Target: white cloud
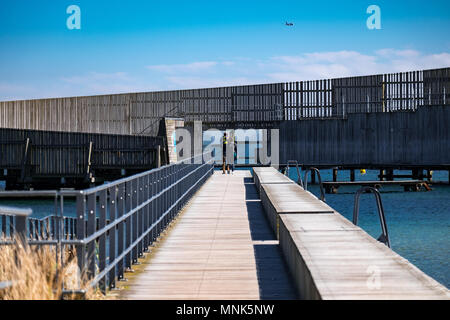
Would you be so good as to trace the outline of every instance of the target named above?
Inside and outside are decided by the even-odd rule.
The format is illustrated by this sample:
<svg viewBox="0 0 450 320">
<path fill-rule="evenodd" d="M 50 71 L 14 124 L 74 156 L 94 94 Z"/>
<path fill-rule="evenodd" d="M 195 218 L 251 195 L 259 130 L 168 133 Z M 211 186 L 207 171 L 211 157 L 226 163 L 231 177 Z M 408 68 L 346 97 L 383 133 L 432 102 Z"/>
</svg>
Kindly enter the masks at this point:
<svg viewBox="0 0 450 320">
<path fill-rule="evenodd" d="M 139 73 L 115 72 L 108 73 L 92 72 L 64 77 L 57 79 L 52 83 L 18 83 L 0 82 L 0 100 L 92 95 L 199 88 L 310 80 L 400 72 L 448 67 L 450 66 L 450 52 L 433 53 L 427 54 L 414 50 L 402 50 L 386 48 L 374 52 L 370 54 L 352 51 L 317 52 L 271 57 L 264 59 L 238 58 L 219 61 L 200 61 L 183 64 L 152 65 L 145 68 Z"/>
<path fill-rule="evenodd" d="M 222 87 L 227 86 L 244 85 L 255 84 L 254 80 L 245 77 L 227 78 L 228 77 L 220 78 L 192 77 L 193 76 L 171 76 L 164 78 L 170 83 L 170 87 L 167 89 L 182 89 L 201 88 Z"/>
<path fill-rule="evenodd" d="M 164 73 L 170 73 L 191 72 L 195 73 L 199 72 L 203 72 L 211 69 L 218 65 L 218 63 L 213 61 L 206 61 L 204 62 L 194 62 L 186 64 L 159 65 L 155 65 L 147 66 L 147 69 Z"/>
<path fill-rule="evenodd" d="M 27 99 L 36 95 L 40 93 L 37 89 L 32 86 L 28 85 L 23 85 L 11 83 L 0 82 L 0 101 L 17 100 L 22 100 Z"/>
<path fill-rule="evenodd" d="M 314 52 L 297 55 L 271 57 L 267 59 L 245 59 L 239 58 L 222 62 L 197 62 L 180 65 L 165 65 L 149 67 L 151 71 L 161 73 L 165 80 L 164 88 L 171 89 L 198 88 L 224 86 L 310 80 L 379 74 L 438 68 L 450 66 L 450 53 L 428 54 L 423 54 L 415 50 L 398 50 L 389 48 L 379 50 L 371 54 L 367 54 L 354 51 Z"/>
<path fill-rule="evenodd" d="M 387 49 L 382 49 L 375 52 L 377 56 L 389 58 L 396 57 L 410 58 L 419 57 L 421 53 L 415 50 L 398 50 L 386 48 Z"/>
<path fill-rule="evenodd" d="M 162 89 L 158 86 L 145 83 L 145 81 L 139 81 L 130 76 L 129 74 L 124 72 L 106 73 L 91 72 L 87 74 L 60 78 L 65 84 L 66 91 L 73 92 L 73 95 L 95 95 L 134 92 L 139 92 L 159 90 Z"/>
<path fill-rule="evenodd" d="M 84 75 L 80 75 L 69 77 L 64 77 L 60 80 L 62 80 L 68 83 L 77 84 L 81 84 L 92 81 L 129 81 L 131 80 L 129 76 L 125 73 L 123 72 L 109 73 L 105 73 L 91 72 L 89 73 Z"/>
<path fill-rule="evenodd" d="M 370 74 L 376 69 L 376 57 L 362 54 L 354 51 L 341 51 L 337 52 L 331 52 L 309 53 L 298 56 L 291 56 L 275 57 L 272 59 L 273 69 L 277 70 L 268 74 L 277 81 L 312 80 L 325 78 L 344 77 L 355 75 Z M 282 80 L 284 75 L 288 77 L 286 80 Z"/>
<path fill-rule="evenodd" d="M 448 67 L 450 66 L 450 53 L 430 54 L 423 54 L 414 50 L 405 50 L 381 49 L 370 55 L 352 51 L 324 52 L 312 53 L 308 53 L 296 56 L 290 56 L 274 57 L 272 60 L 265 63 L 269 77 L 277 81 L 310 80 L 329 78 L 334 78 L 365 75 L 400 72 Z M 272 72 L 273 68 L 277 71 Z"/>
</svg>

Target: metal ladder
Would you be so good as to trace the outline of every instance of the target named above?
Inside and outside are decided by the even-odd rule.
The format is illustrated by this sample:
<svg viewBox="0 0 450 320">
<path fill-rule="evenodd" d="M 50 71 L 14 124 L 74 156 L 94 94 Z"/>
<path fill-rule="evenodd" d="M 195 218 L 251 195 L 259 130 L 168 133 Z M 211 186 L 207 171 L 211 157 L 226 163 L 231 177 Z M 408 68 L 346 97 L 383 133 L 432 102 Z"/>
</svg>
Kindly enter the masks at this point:
<svg viewBox="0 0 450 320">
<path fill-rule="evenodd" d="M 297 160 L 289 160 L 287 163 L 287 176 L 289 177 L 290 164 L 294 164 L 296 168 L 298 176 L 297 184 L 299 184 L 303 189 L 304 185 L 301 176 L 299 166 L 299 164 Z"/>
<path fill-rule="evenodd" d="M 378 211 L 382 232 L 381 236 L 377 240 L 383 243 L 389 247 L 391 247 L 388 232 L 384 211 L 381 199 L 381 195 L 379 191 L 375 188 L 371 187 L 363 187 L 359 189 L 355 195 L 355 199 L 353 217 L 353 224 L 358 225 L 358 221 L 360 204 L 360 197 L 362 193 L 373 193 L 376 199 Z"/>
<path fill-rule="evenodd" d="M 312 167 L 313 168 L 309 168 L 305 171 L 304 180 L 304 188 L 307 192 L 308 188 L 308 175 L 310 171 L 314 171 L 317 173 L 319 181 L 320 190 L 321 194 L 320 199 L 321 201 L 325 202 L 325 194 L 321 177 L 320 170 L 316 168 Z"/>
</svg>

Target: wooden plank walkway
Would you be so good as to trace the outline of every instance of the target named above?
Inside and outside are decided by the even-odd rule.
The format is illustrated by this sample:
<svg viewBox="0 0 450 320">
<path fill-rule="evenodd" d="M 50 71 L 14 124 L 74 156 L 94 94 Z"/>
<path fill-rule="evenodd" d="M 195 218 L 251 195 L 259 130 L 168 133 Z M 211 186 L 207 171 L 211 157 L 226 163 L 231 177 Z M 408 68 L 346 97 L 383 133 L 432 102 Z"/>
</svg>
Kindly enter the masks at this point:
<svg viewBox="0 0 450 320">
<path fill-rule="evenodd" d="M 276 239 L 265 217 L 259 197 L 249 171 L 240 170 L 231 175 L 223 175 L 217 171 L 196 194 L 182 213 L 180 218 L 143 268 L 143 272 L 136 277 L 122 295 L 124 299 L 155 299 L 217 300 L 224 299 L 228 300 L 289 299 L 296 299 L 298 296 Z"/>
</svg>

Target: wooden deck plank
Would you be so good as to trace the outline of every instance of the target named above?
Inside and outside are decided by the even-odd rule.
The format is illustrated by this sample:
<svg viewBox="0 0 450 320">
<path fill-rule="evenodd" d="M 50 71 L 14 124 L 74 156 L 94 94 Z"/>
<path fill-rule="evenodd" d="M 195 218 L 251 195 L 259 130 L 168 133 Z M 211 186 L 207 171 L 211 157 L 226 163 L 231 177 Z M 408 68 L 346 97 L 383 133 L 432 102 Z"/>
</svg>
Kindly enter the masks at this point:
<svg viewBox="0 0 450 320">
<path fill-rule="evenodd" d="M 237 300 L 280 299 L 297 299 L 297 294 L 282 256 L 278 243 L 271 232 L 266 220 L 249 171 L 237 171 L 232 175 L 222 175 L 219 171 L 214 174 L 191 200 L 181 215 L 179 220 L 146 264 L 141 274 L 137 275 L 130 287 L 122 296 L 126 299 L 166 299 L 207 300 L 216 299 Z"/>
<path fill-rule="evenodd" d="M 260 191 L 262 200 L 273 229 L 279 231 L 280 242 L 285 257 L 294 275 L 302 298 L 311 299 L 450 299 L 449 290 L 430 277 L 386 246 L 373 238 L 360 228 L 354 225 L 337 212 L 296 184 L 274 184 L 268 183 L 261 185 Z M 255 172 L 255 181 L 264 172 Z M 273 175 L 284 176 L 280 173 L 272 172 Z"/>
</svg>

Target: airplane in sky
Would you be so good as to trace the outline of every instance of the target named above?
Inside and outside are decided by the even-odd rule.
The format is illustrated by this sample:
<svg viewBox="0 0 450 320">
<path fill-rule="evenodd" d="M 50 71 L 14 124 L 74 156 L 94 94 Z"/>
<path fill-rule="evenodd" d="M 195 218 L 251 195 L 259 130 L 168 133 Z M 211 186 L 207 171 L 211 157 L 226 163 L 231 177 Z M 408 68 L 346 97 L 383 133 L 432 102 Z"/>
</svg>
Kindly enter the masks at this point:
<svg viewBox="0 0 450 320">
<path fill-rule="evenodd" d="M 295 25 L 291 22 L 286 22 L 286 24 L 285 22 L 286 26 L 293 26 Z"/>
</svg>

